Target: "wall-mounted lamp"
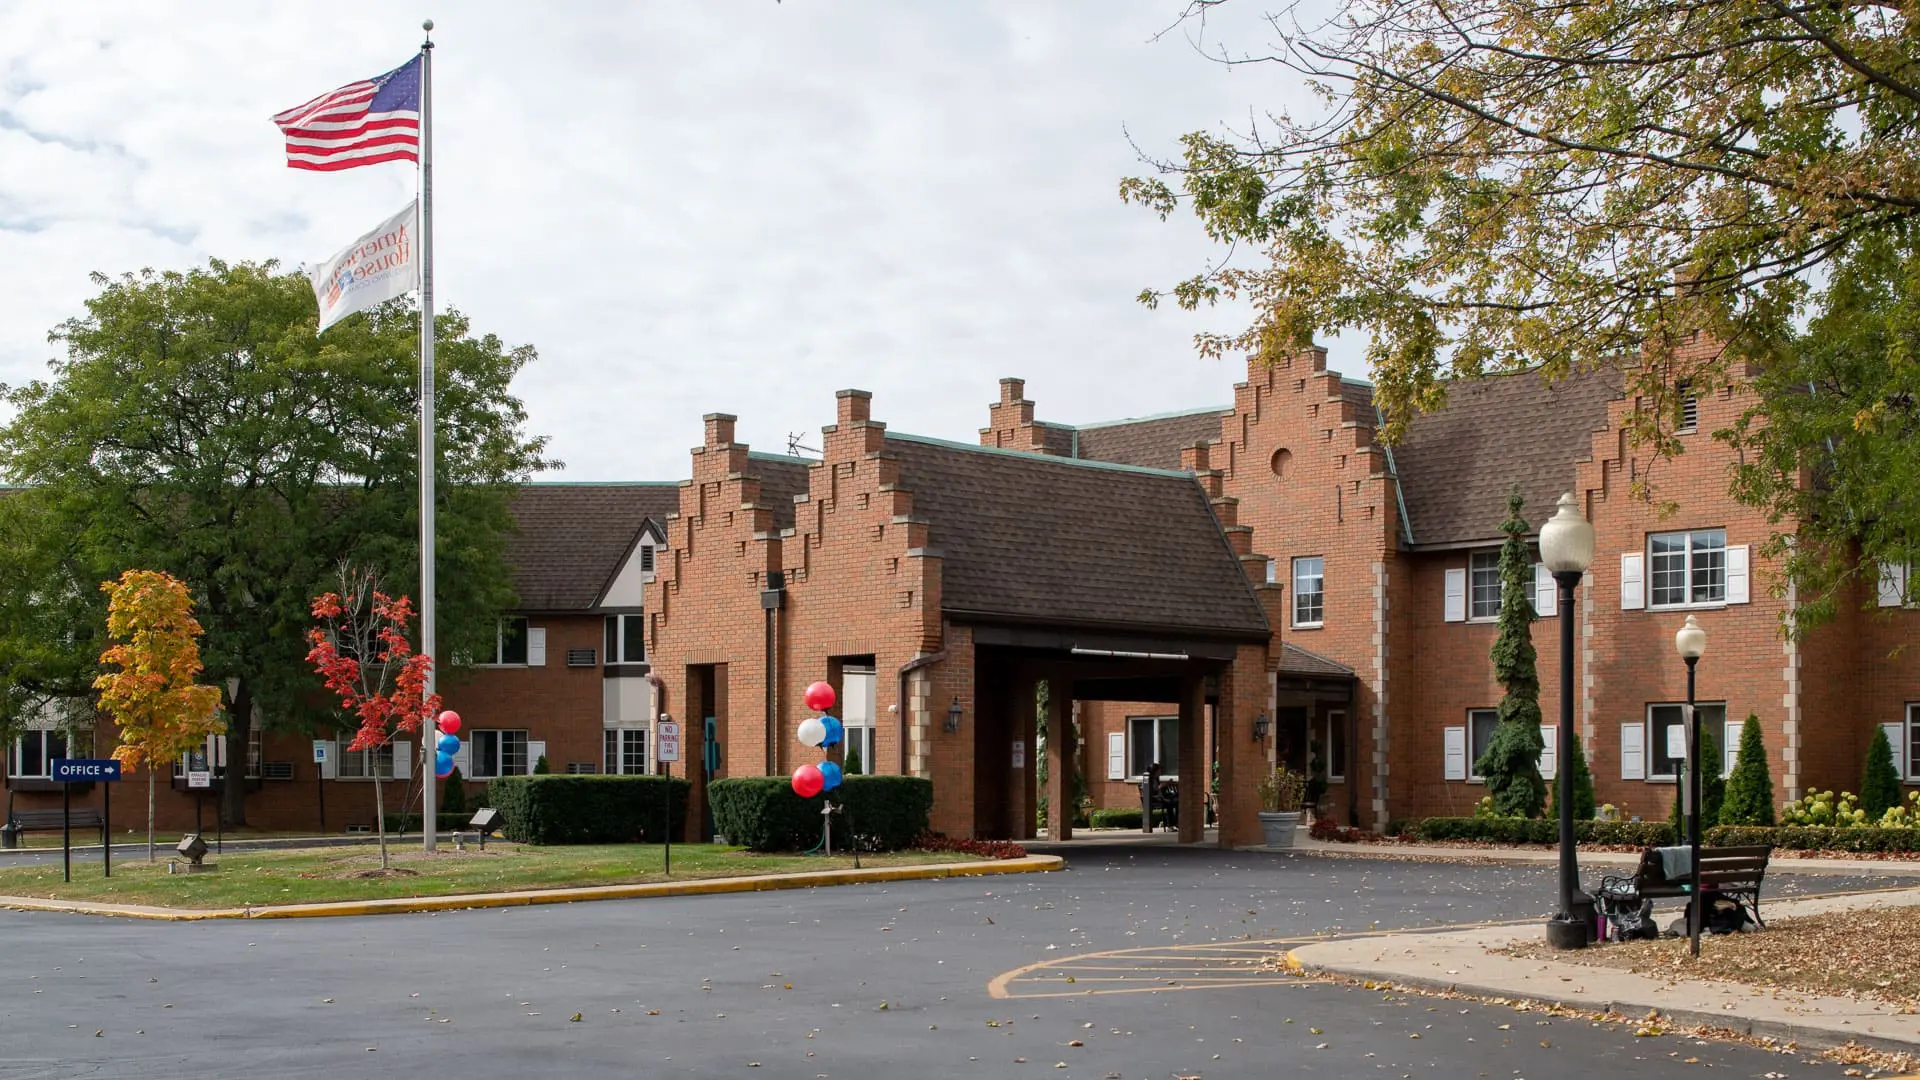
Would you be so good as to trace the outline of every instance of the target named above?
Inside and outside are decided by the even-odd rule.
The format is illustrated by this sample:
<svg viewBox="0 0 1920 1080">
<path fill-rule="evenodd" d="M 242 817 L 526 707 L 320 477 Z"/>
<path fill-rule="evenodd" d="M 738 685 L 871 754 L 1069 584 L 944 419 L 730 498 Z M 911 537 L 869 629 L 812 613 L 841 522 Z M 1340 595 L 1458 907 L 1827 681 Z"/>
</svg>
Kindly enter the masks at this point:
<svg viewBox="0 0 1920 1080">
<path fill-rule="evenodd" d="M 1262 741 L 1267 737 L 1270 727 L 1270 720 L 1266 712 L 1262 710 L 1255 717 L 1252 724 L 1252 738 L 1256 741 Z"/>
<path fill-rule="evenodd" d="M 944 726 L 946 732 L 953 733 L 959 730 L 962 717 L 962 706 L 959 698 L 956 694 L 946 715 Z"/>
</svg>

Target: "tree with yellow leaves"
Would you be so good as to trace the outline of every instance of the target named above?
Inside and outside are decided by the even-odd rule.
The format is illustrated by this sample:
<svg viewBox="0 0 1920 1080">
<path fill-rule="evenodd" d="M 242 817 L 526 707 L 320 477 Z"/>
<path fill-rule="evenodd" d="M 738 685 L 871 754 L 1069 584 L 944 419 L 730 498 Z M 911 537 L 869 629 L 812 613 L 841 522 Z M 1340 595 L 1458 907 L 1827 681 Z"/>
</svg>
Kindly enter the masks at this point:
<svg viewBox="0 0 1920 1080">
<path fill-rule="evenodd" d="M 155 769 L 224 729 L 219 688 L 195 684 L 202 669 L 198 641 L 202 633 L 186 584 L 164 572 L 127 569 L 117 581 L 102 582 L 101 590 L 109 594 L 108 637 L 112 644 L 100 657 L 102 664 L 118 666 L 96 677 L 100 708 L 114 719 L 120 740 L 112 756 L 128 768 L 146 768 L 148 775 L 148 861 L 154 860 Z"/>
</svg>

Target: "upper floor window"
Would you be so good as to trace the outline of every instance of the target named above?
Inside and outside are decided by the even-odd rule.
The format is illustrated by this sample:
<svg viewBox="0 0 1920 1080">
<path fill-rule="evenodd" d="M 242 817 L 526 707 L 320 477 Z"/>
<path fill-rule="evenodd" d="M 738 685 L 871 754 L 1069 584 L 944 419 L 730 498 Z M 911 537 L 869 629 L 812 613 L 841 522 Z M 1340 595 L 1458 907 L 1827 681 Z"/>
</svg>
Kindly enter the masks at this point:
<svg viewBox="0 0 1920 1080">
<path fill-rule="evenodd" d="M 528 621 L 525 617 L 509 616 L 498 620 L 494 649 L 491 654 L 481 660 L 481 664 L 502 665 L 526 665 L 528 661 Z"/>
<path fill-rule="evenodd" d="M 1727 598 L 1727 547 L 1725 529 L 1706 529 L 1683 532 L 1654 534 L 1649 537 L 1650 605 L 1655 608 L 1726 602 Z"/>
<path fill-rule="evenodd" d="M 1293 626 L 1298 627 L 1322 626 L 1324 614 L 1324 558 L 1316 556 L 1295 558 L 1292 565 L 1293 611 Z"/>
<path fill-rule="evenodd" d="M 646 661 L 644 634 L 645 614 L 634 613 L 607 616 L 605 622 L 606 631 L 605 650 L 606 664 L 642 663 Z"/>
<path fill-rule="evenodd" d="M 1490 620 L 1498 617 L 1502 594 L 1502 584 L 1500 572 L 1498 551 L 1475 552 L 1470 556 L 1469 579 L 1470 594 L 1469 617 L 1475 620 Z"/>
</svg>

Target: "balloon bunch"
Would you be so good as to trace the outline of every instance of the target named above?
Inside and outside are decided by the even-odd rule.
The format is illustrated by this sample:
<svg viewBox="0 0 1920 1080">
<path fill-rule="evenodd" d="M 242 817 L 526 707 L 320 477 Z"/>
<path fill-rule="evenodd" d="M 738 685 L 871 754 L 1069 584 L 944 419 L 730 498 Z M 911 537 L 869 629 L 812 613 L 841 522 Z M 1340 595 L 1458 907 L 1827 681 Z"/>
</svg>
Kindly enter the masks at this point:
<svg viewBox="0 0 1920 1080">
<path fill-rule="evenodd" d="M 817 764 L 803 764 L 794 770 L 791 780 L 796 795 L 806 798 L 838 788 L 842 781 L 842 768 L 831 760 Z M 840 744 L 844 738 L 844 727 L 841 721 L 829 714 L 805 720 L 799 725 L 797 735 L 803 745 L 825 749 Z M 826 682 L 815 682 L 804 691 L 804 702 L 808 708 L 825 714 L 835 703 L 835 691 Z"/>
<path fill-rule="evenodd" d="M 460 748 L 460 741 L 457 736 L 462 724 L 461 717 L 451 709 L 440 713 L 437 719 L 436 756 L 435 777 L 441 779 L 447 778 L 454 769 L 454 759 Z"/>
</svg>

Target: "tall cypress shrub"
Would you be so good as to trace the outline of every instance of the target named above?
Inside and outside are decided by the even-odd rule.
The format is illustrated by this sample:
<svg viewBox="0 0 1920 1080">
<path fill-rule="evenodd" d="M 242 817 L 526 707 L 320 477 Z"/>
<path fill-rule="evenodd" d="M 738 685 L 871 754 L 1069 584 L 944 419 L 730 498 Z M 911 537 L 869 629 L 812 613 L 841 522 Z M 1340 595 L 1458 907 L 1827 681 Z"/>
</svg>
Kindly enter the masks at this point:
<svg viewBox="0 0 1920 1080">
<path fill-rule="evenodd" d="M 1702 724 L 1699 759 L 1707 765 L 1701 779 L 1701 827 L 1703 831 L 1722 824 L 1721 817 L 1727 790 L 1727 778 L 1721 775 L 1722 758 L 1718 741 L 1711 725 Z M 1683 801 L 1683 788 L 1676 783 L 1674 800 L 1669 819 L 1677 837 L 1683 840 L 1687 837 L 1685 818 L 1682 811 Z"/>
<path fill-rule="evenodd" d="M 1509 515 L 1500 527 L 1507 537 L 1500 551 L 1499 567 L 1502 586 L 1498 636 L 1491 652 L 1496 677 L 1507 690 L 1497 710 L 1497 723 L 1487 749 L 1476 765 L 1486 783 L 1496 811 L 1506 817 L 1539 817 L 1546 799 L 1546 786 L 1537 766 L 1543 747 L 1536 652 L 1532 639 L 1534 612 L 1531 598 L 1534 574 L 1526 537 L 1529 524 L 1519 515 L 1525 502 L 1516 485 L 1508 499 Z"/>
<path fill-rule="evenodd" d="M 1750 713 L 1743 725 L 1736 766 L 1726 785 L 1725 796 L 1721 809 L 1721 825 L 1772 827 L 1776 823 L 1771 778 L 1759 721 L 1756 715 Z"/>
<path fill-rule="evenodd" d="M 1876 725 L 1869 747 L 1860 792 L 1859 807 L 1864 810 L 1870 823 L 1877 824 L 1888 808 L 1903 803 L 1899 775 L 1894 766 L 1891 747 L 1883 728 Z"/>
<path fill-rule="evenodd" d="M 1596 816 L 1597 808 L 1593 779 L 1580 739 L 1576 736 L 1568 753 L 1562 754 L 1565 767 L 1571 770 L 1571 780 L 1573 791 L 1573 815 L 1576 821 L 1591 820 Z M 1548 782 L 1550 797 L 1547 818 L 1557 819 L 1560 785 L 1557 777 Z"/>
</svg>

